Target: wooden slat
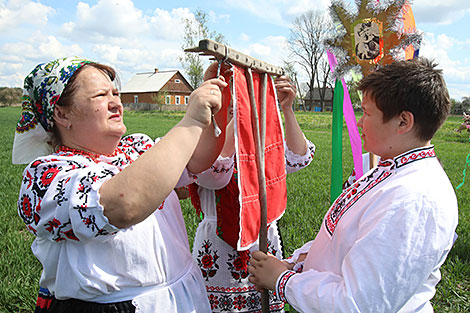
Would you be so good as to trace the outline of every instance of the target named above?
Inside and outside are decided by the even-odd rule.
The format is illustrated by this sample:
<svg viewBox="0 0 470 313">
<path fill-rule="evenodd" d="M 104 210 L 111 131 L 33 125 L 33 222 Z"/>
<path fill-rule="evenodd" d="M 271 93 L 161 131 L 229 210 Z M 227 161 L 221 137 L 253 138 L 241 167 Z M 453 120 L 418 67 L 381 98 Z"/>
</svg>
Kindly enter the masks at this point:
<svg viewBox="0 0 470 313">
<path fill-rule="evenodd" d="M 189 48 L 184 50 L 186 52 L 197 52 L 203 55 L 210 55 L 214 56 L 217 60 L 225 59 L 231 63 L 238 65 L 242 67 L 247 67 L 251 69 L 260 73 L 266 73 L 277 76 L 283 75 L 284 71 L 281 67 L 275 66 L 257 59 L 233 49 L 223 44 L 213 41 L 209 39 L 204 39 L 199 41 L 198 47 Z"/>
</svg>

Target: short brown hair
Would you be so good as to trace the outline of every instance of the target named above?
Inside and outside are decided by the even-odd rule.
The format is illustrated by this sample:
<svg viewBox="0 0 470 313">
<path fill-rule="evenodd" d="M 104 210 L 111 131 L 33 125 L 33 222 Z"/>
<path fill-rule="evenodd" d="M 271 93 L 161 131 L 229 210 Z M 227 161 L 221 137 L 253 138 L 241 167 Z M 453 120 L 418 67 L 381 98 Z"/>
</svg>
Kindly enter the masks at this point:
<svg viewBox="0 0 470 313">
<path fill-rule="evenodd" d="M 375 102 L 377 106 L 383 113 L 383 121 L 385 122 L 405 111 L 409 111 L 414 115 L 415 127 L 418 137 L 423 140 L 430 140 L 442 125 L 449 114 L 451 105 L 447 88 L 442 74 L 442 70 L 434 68 L 438 65 L 430 60 L 421 57 L 415 59 L 403 61 L 396 61 L 389 65 L 380 68 L 362 79 L 359 83 L 357 89 L 369 95 Z"/>
</svg>

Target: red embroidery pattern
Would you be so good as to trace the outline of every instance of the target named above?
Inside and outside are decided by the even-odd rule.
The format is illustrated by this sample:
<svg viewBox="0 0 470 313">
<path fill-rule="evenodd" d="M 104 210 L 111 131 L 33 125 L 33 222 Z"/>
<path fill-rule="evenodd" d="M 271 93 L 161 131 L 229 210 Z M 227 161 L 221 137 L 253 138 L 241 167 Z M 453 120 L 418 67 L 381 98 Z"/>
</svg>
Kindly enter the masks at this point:
<svg viewBox="0 0 470 313">
<path fill-rule="evenodd" d="M 378 171 L 378 167 L 372 174 L 360 180 L 355 183 L 341 194 L 334 203 L 330 209 L 325 219 L 325 226 L 329 234 L 332 236 L 335 230 L 338 223 L 344 214 L 365 194 L 381 182 L 390 176 L 392 172 L 382 172 L 376 179 L 372 179 Z"/>
<path fill-rule="evenodd" d="M 308 148 L 309 152 L 309 157 L 302 163 L 291 163 L 287 157 L 285 158 L 286 162 L 286 164 L 288 167 L 297 168 L 303 168 L 309 165 L 313 159 L 314 157 L 316 147 L 312 145 L 311 147 L 309 144 Z"/>
<path fill-rule="evenodd" d="M 414 161 L 430 157 L 436 157 L 435 152 L 433 148 L 424 148 L 426 149 L 416 151 L 416 150 L 408 154 L 398 158 L 396 161 L 397 165 L 397 168 L 401 167 Z"/>
<path fill-rule="evenodd" d="M 228 253 L 228 263 L 227 261 L 228 268 L 233 278 L 240 283 L 244 279 L 248 277 L 247 263 L 249 259 L 249 252 L 247 251 L 243 251 L 239 252 L 237 251 L 236 253 L 232 254 Z"/>
<path fill-rule="evenodd" d="M 261 294 L 256 290 L 254 286 L 240 288 L 240 287 L 231 288 L 213 287 L 206 286 L 209 301 L 211 305 L 212 312 L 240 312 L 261 313 Z M 269 291 L 270 312 L 281 312 L 284 307 L 284 302 L 278 299 L 273 292 Z"/>
<path fill-rule="evenodd" d="M 285 271 L 282 275 L 276 287 L 278 298 L 279 296 L 279 299 L 285 302 L 287 302 L 287 300 L 285 294 L 285 289 L 288 281 L 292 276 L 296 274 L 296 272 L 292 271 Z"/>
<path fill-rule="evenodd" d="M 219 268 L 217 261 L 219 257 L 216 250 L 211 250 L 212 244 L 208 239 L 203 242 L 202 250 L 198 250 L 198 254 L 197 261 L 198 265 L 201 270 L 202 274 L 207 282 L 211 276 L 212 278 L 217 272 Z"/>
<path fill-rule="evenodd" d="M 18 203 L 18 211 L 29 231 L 36 235 L 37 229 L 41 227 L 49 233 L 53 241 L 74 240 L 78 242 L 79 238 L 74 234 L 70 218 L 60 218 L 54 215 L 46 219 L 41 215 L 43 208 L 52 206 L 59 212 L 62 206 L 68 207 L 70 203 L 70 196 L 74 197 L 73 202 L 72 214 L 77 214 L 87 229 L 96 236 L 111 234 L 107 230 L 98 224 L 95 210 L 89 210 L 89 194 L 94 184 L 101 180 L 109 179 L 152 146 L 152 140 L 144 135 L 132 135 L 123 138 L 113 154 L 109 156 L 99 155 L 84 151 L 61 146 L 56 153 L 60 158 L 53 156 L 44 157 L 33 162 L 26 168 Z M 91 170 L 87 172 L 82 170 L 89 168 L 91 164 L 80 158 L 76 158 L 77 155 L 85 156 L 88 160 L 98 163 L 102 162 L 116 166 L 115 170 L 107 168 L 101 168 L 96 172 Z M 69 182 L 78 169 L 82 171 L 73 186 Z M 43 201 L 47 195 L 47 202 Z"/>
<path fill-rule="evenodd" d="M 326 229 L 332 237 L 338 223 L 344 214 L 366 193 L 392 175 L 391 169 L 399 168 L 416 161 L 431 157 L 435 157 L 435 152 L 432 146 L 426 148 L 414 149 L 402 155 L 395 157 L 394 161 L 388 160 L 381 161 L 371 174 L 363 177 L 352 185 L 343 191 L 343 193 L 339 196 L 331 207 L 324 221 Z"/>
<path fill-rule="evenodd" d="M 255 286 L 253 285 L 246 287 L 229 287 L 211 286 L 206 286 L 207 291 L 208 291 L 215 292 L 213 291 L 220 292 L 244 292 L 256 290 Z"/>
</svg>

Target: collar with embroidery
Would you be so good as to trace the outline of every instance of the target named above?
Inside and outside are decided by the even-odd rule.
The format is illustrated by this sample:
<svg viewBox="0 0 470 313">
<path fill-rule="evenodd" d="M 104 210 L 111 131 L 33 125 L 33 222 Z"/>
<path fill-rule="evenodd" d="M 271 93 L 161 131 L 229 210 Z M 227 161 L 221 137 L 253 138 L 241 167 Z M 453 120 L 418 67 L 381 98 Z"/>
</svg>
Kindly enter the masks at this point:
<svg viewBox="0 0 470 313">
<path fill-rule="evenodd" d="M 117 155 L 118 152 L 123 152 L 118 148 L 116 148 L 114 152 L 112 154 L 108 155 L 97 154 L 79 149 L 70 148 L 65 146 L 59 146 L 59 148 L 55 152 L 60 154 L 60 153 L 76 155 L 80 155 L 88 158 L 96 162 L 101 156 L 109 157 L 113 157 Z"/>
<path fill-rule="evenodd" d="M 413 162 L 423 159 L 434 157 L 436 157 L 433 144 L 430 146 L 413 149 L 395 157 L 392 159 L 383 160 L 378 163 L 378 167 L 389 167 L 392 165 L 395 165 L 390 168 L 395 168 L 397 169 L 402 167 Z"/>
</svg>

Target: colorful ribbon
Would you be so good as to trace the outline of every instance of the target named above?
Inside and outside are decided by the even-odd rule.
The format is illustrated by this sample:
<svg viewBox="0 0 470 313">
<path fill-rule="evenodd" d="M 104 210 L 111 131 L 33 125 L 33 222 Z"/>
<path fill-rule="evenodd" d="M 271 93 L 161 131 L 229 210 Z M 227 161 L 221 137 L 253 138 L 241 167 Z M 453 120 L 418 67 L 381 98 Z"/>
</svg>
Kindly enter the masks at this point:
<svg viewBox="0 0 470 313">
<path fill-rule="evenodd" d="M 470 166 L 470 153 L 467 155 L 466 162 L 463 172 L 463 176 L 462 181 L 456 188 L 457 189 L 461 188 L 464 184 L 465 183 L 466 171 L 467 167 Z M 469 140 L 470 142 L 470 139 Z"/>
<path fill-rule="evenodd" d="M 332 130 L 333 134 L 332 143 L 333 160 L 332 164 L 330 193 L 331 197 L 331 203 L 341 193 L 342 187 L 342 128 L 343 124 L 342 119 L 338 122 L 338 117 L 335 118 L 335 107 L 338 107 L 337 114 L 341 114 L 341 108 L 348 130 L 353 158 L 354 168 L 357 179 L 363 175 L 362 156 L 362 145 L 361 140 L 357 126 L 357 122 L 355 116 L 347 86 L 343 78 L 341 78 L 341 85 L 338 79 L 336 80 L 334 93 L 333 106 L 333 119 Z M 327 51 L 331 72 L 333 73 L 338 63 L 335 56 L 331 51 Z M 341 155 L 337 152 L 340 151 Z M 338 133 L 340 137 L 338 139 Z"/>
<path fill-rule="evenodd" d="M 342 187 L 342 140 L 343 118 L 343 107 L 344 91 L 340 81 L 336 79 L 334 91 L 333 105 L 332 128 L 332 155 L 331 178 L 330 196 L 331 204 L 337 197 L 341 193 Z"/>
</svg>

